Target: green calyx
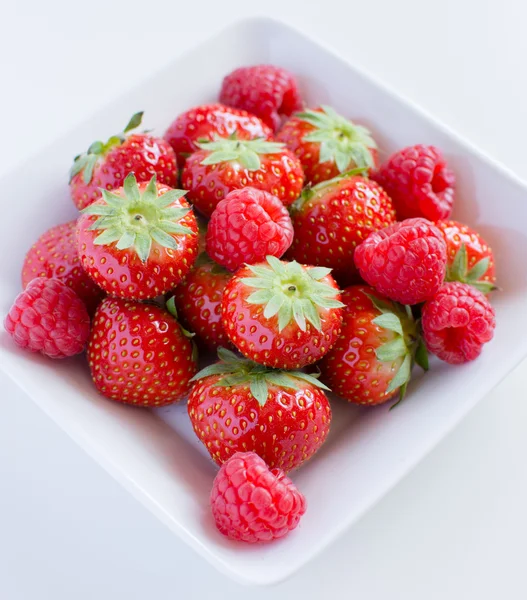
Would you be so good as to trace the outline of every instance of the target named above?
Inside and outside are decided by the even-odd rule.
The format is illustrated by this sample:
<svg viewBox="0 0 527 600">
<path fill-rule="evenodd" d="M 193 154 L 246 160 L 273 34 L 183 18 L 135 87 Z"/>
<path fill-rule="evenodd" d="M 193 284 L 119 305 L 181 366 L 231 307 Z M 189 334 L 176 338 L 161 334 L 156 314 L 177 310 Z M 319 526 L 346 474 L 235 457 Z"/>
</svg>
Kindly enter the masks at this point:
<svg viewBox="0 0 527 600">
<path fill-rule="evenodd" d="M 336 309 L 345 305 L 337 299 L 339 291 L 321 280 L 329 274 L 331 269 L 320 267 L 305 268 L 295 261 L 285 263 L 272 256 L 267 256 L 267 266 L 261 265 L 247 265 L 248 269 L 253 273 L 254 277 L 242 278 L 241 282 L 246 286 L 258 289 L 247 297 L 247 303 L 264 306 L 263 316 L 268 319 L 277 315 L 279 332 L 283 330 L 289 323 L 295 322 L 302 331 L 306 331 L 308 321 L 319 332 L 322 328 L 319 309 Z"/>
<path fill-rule="evenodd" d="M 261 164 L 260 155 L 281 153 L 285 147 L 285 143 L 271 142 L 267 141 L 263 138 L 259 138 L 252 140 L 238 140 L 234 134 L 227 138 L 217 138 L 213 141 L 204 141 L 197 145 L 202 149 L 211 152 L 201 163 L 203 165 L 212 165 L 226 162 L 237 161 L 245 168 L 250 171 L 258 170 Z"/>
<path fill-rule="evenodd" d="M 94 167 L 99 159 L 107 153 L 114 147 L 119 145 L 125 141 L 127 133 L 140 125 L 143 117 L 143 112 L 139 112 L 134 114 L 122 132 L 109 138 L 106 143 L 99 141 L 92 143 L 86 152 L 75 157 L 73 166 L 70 170 L 70 181 L 74 176 L 83 171 L 83 183 L 88 184 L 92 181 Z"/>
<path fill-rule="evenodd" d="M 316 129 L 302 137 L 306 141 L 320 143 L 319 163 L 331 161 L 335 163 L 340 173 L 344 172 L 354 165 L 360 168 L 373 168 L 373 157 L 370 150 L 378 148 L 369 130 L 346 119 L 340 115 L 331 107 L 323 105 L 321 111 L 307 110 L 296 115 L 301 120 L 313 125 Z"/>
<path fill-rule="evenodd" d="M 241 358 L 232 352 L 224 348 L 218 348 L 218 355 L 220 362 L 207 366 L 195 375 L 190 381 L 197 381 L 212 376 L 222 376 L 214 385 L 220 387 L 249 386 L 250 392 L 260 406 L 264 406 L 268 398 L 268 387 L 272 385 L 294 390 L 299 390 L 302 383 L 307 383 L 321 389 L 329 391 L 329 388 L 318 380 L 318 374 L 308 374 L 301 371 L 288 371 L 269 368 L 247 359 Z"/>
<path fill-rule="evenodd" d="M 463 242 L 452 263 L 447 269 L 445 280 L 450 282 L 455 281 L 465 283 L 471 285 L 485 294 L 498 289 L 493 283 L 481 279 L 487 271 L 490 263 L 490 258 L 486 257 L 477 262 L 469 271 L 468 266 L 468 260 L 466 246 Z"/>
<path fill-rule="evenodd" d="M 153 242 L 165 248 L 177 249 L 178 245 L 172 234 L 189 235 L 195 232 L 179 223 L 191 209 L 171 206 L 174 202 L 185 195 L 186 191 L 172 189 L 159 195 L 154 175 L 142 193 L 139 189 L 135 176 L 132 172 L 124 179 L 124 196 L 102 189 L 102 203 L 97 202 L 85 208 L 82 213 L 98 217 L 88 229 L 99 230 L 100 234 L 94 240 L 95 245 L 108 245 L 117 241 L 116 248 L 120 250 L 133 249 L 144 264 L 148 260 Z"/>
<path fill-rule="evenodd" d="M 394 338 L 376 349 L 376 358 L 382 362 L 392 362 L 402 358 L 400 366 L 390 383 L 386 391 L 388 394 L 399 389 L 399 400 L 390 408 L 394 408 L 404 397 L 411 375 L 412 365 L 417 364 L 425 371 L 429 369 L 428 356 L 426 347 L 419 333 L 419 324 L 414 318 L 411 308 L 394 302 L 386 302 L 372 295 L 366 294 L 376 308 L 381 314 L 371 322 L 382 328 L 393 332 Z"/>
</svg>

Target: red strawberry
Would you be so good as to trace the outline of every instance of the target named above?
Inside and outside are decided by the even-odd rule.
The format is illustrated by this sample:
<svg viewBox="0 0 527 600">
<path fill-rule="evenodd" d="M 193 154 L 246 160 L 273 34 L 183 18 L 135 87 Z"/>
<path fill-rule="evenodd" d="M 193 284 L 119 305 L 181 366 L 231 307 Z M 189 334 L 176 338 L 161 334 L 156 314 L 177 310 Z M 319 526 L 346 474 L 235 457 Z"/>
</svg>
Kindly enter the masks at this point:
<svg viewBox="0 0 527 600">
<path fill-rule="evenodd" d="M 455 221 L 437 221 L 436 226 L 443 233 L 447 247 L 447 268 L 446 281 L 457 281 L 470 284 L 486 294 L 495 289 L 496 280 L 494 259 L 492 250 L 479 234 L 468 226 Z"/>
<path fill-rule="evenodd" d="M 307 110 L 296 115 L 284 124 L 277 136 L 277 140 L 285 143 L 298 157 L 302 164 L 307 182 L 314 184 L 333 178 L 349 170 L 359 168 L 367 170 L 375 166 L 377 155 L 376 144 L 367 129 L 344 118 L 329 106 L 323 106 L 312 110 Z"/>
<path fill-rule="evenodd" d="M 422 311 L 422 322 L 423 336 L 428 350 L 444 361 L 451 364 L 461 364 L 474 360 L 480 355 L 484 345 L 493 338 L 495 326 L 495 311 L 483 293 L 470 285 L 458 282 L 449 282 L 444 284 L 433 298 L 424 304 Z"/>
<path fill-rule="evenodd" d="M 104 295 L 103 291 L 87 274 L 82 266 L 78 255 L 76 231 L 76 221 L 74 220 L 51 228 L 39 237 L 26 255 L 22 270 L 22 284 L 24 289 L 33 278 L 38 277 L 54 278 L 63 282 L 74 290 L 87 307 L 89 313 L 93 314 L 97 305 Z"/>
<path fill-rule="evenodd" d="M 99 392 L 108 398 L 124 403 L 145 406 L 160 406 L 181 400 L 190 389 L 190 380 L 197 370 L 197 359 L 194 346 L 188 335 L 169 312 L 152 303 L 143 303 L 108 297 L 98 307 L 94 318 L 87 350 L 89 363 L 93 380 Z"/>
<path fill-rule="evenodd" d="M 218 205 L 213 212 L 208 226 L 206 243 L 209 256 L 232 272 L 245 263 L 250 264 L 263 261 L 268 254 L 280 258 L 291 244 L 294 236 L 290 215 L 281 201 L 270 193 L 252 188 L 231 191 Z"/>
<path fill-rule="evenodd" d="M 222 305 L 223 325 L 231 341 L 247 358 L 270 367 L 289 369 L 297 369 L 315 362 L 328 352 L 340 334 L 342 313 L 339 291 L 327 267 L 305 267 L 296 262 L 283 262 L 269 255 L 266 262 L 240 268 L 226 286 Z"/>
<path fill-rule="evenodd" d="M 209 104 L 195 107 L 178 116 L 165 133 L 164 137 L 170 144 L 176 153 L 179 165 L 183 166 L 188 156 L 199 149 L 196 142 L 207 140 L 211 141 L 218 137 L 228 137 L 234 133 L 241 140 L 260 138 L 271 139 L 273 134 L 272 130 L 257 117 L 245 111 L 225 106 L 221 104 Z"/>
<path fill-rule="evenodd" d="M 371 233 L 395 222 L 395 212 L 391 201 L 382 188 L 374 182 L 359 176 L 345 175 L 304 190 L 301 197 L 291 206 L 290 212 L 295 233 L 292 245 L 285 256 L 305 264 L 313 264 L 333 268 L 332 274 L 343 286 L 359 278 L 353 260 L 355 248 Z"/>
<path fill-rule="evenodd" d="M 411 305 L 420 303 L 432 298 L 444 281 L 446 270 L 446 245 L 442 234 L 431 222 L 421 218 L 415 218 L 395 223 L 385 228 L 370 234 L 367 239 L 357 247 L 354 257 L 355 263 L 363 279 L 384 295 L 395 301 Z"/>
<path fill-rule="evenodd" d="M 52 358 L 60 359 L 72 356 L 83 351 L 87 341 L 90 329 L 90 320 L 85 306 L 75 292 L 63 282 L 52 278 L 39 277 L 32 280 L 24 291 L 19 294 L 4 321 L 5 329 L 19 346 L 33 352 L 39 352 Z"/>
<path fill-rule="evenodd" d="M 345 289 L 342 293 L 342 299 L 345 304 L 343 325 L 341 335 L 333 347 L 319 364 L 322 380 L 329 385 L 336 394 L 355 404 L 374 405 L 386 402 L 398 392 L 402 399 L 411 375 L 411 370 L 414 360 L 427 371 L 428 365 L 426 350 L 418 335 L 416 324 L 410 310 L 390 301 L 368 286 L 356 285 Z"/>
<path fill-rule="evenodd" d="M 386 191 L 393 200 L 399 220 L 417 217 L 423 217 L 432 221 L 448 218 L 452 212 L 455 190 L 455 175 L 448 167 L 439 149 L 435 147 L 418 144 L 403 149 L 395 153 L 372 175 Z"/>
<path fill-rule="evenodd" d="M 189 190 L 187 197 L 204 215 L 210 216 L 218 203 L 232 190 L 248 187 L 264 190 L 276 196 L 286 205 L 291 204 L 300 194 L 303 184 L 303 171 L 299 160 L 282 144 L 260 140 L 242 141 L 232 138 L 224 138 L 211 142 L 198 144 L 201 149 L 188 158 L 182 173 L 182 185 Z"/>
<path fill-rule="evenodd" d="M 265 123 L 275 131 L 278 130 L 283 120 L 302 108 L 302 101 L 295 76 L 284 69 L 271 65 L 256 65 L 236 69 L 224 78 L 220 94 L 220 101 L 224 104 L 237 108 L 246 110 L 262 119 Z"/>
<path fill-rule="evenodd" d="M 112 192 L 103 191 L 103 197 L 85 209 L 78 221 L 79 254 L 83 267 L 99 286 L 112 295 L 133 299 L 155 298 L 175 287 L 189 271 L 196 259 L 198 251 L 198 229 L 196 220 L 188 204 L 183 197 L 185 191 L 172 189 L 156 183 L 155 176 L 147 183 L 137 184 L 134 174 L 129 174 L 124 183 L 124 187 Z"/>
<path fill-rule="evenodd" d="M 221 305 L 224 288 L 233 275 L 210 260 L 205 254 L 201 254 L 195 265 L 185 278 L 175 289 L 173 293 L 179 319 L 188 329 L 196 334 L 197 341 L 210 350 L 215 350 L 221 346 L 227 346 L 229 342 L 221 321 Z"/>
<path fill-rule="evenodd" d="M 127 175 L 132 171 L 139 182 L 147 182 L 156 174 L 159 183 L 174 187 L 177 183 L 177 163 L 175 153 L 165 140 L 145 133 L 125 135 L 140 125 L 143 112 L 134 115 L 122 133 L 110 137 L 106 143 L 99 141 L 94 142 L 87 152 L 76 157 L 70 172 L 70 192 L 75 205 L 80 210 L 101 198 L 101 189 L 111 190 L 122 186 Z"/>
<path fill-rule="evenodd" d="M 212 513 L 218 530 L 229 538 L 249 543 L 257 543 L 281 538 L 297 526 L 306 509 L 305 498 L 279 468 L 271 470 L 256 453 L 235 453 L 222 467 L 215 478 L 210 498 Z"/>
<path fill-rule="evenodd" d="M 331 423 L 331 409 L 323 389 L 327 389 L 314 376 L 298 371 L 283 371 L 268 369 L 251 361 L 247 361 L 224 349 L 220 349 L 219 354 L 221 361 L 205 368 L 193 378 L 196 382 L 191 391 L 188 402 L 188 411 L 195 432 L 216 462 L 220 465 L 238 451 L 256 452 L 271 468 L 279 468 L 288 471 L 299 466 L 313 455 L 325 441 Z"/>
</svg>

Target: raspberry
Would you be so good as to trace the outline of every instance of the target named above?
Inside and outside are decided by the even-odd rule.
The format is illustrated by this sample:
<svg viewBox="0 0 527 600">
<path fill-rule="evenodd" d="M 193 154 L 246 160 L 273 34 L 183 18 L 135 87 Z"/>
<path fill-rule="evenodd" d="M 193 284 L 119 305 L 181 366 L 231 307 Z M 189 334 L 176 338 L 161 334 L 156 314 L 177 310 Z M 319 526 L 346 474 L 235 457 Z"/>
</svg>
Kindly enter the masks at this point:
<svg viewBox="0 0 527 600">
<path fill-rule="evenodd" d="M 5 329 L 18 345 L 33 352 L 40 352 L 52 358 L 65 358 L 82 352 L 88 340 L 90 325 L 90 320 L 85 306 L 76 293 L 60 280 L 40 277 L 32 280 L 24 291 L 18 295 L 4 322 Z"/>
<path fill-rule="evenodd" d="M 431 222 L 424 219 L 416 218 L 396 223 L 371 234 L 356 248 L 354 256 L 355 263 L 363 279 L 378 290 L 382 294 L 393 300 L 410 305 L 420 303 L 433 297 L 443 282 L 446 270 L 446 245 L 442 234 Z"/>
<path fill-rule="evenodd" d="M 280 200 L 268 192 L 249 187 L 232 191 L 217 205 L 211 217 L 207 230 L 206 247 L 208 255 L 221 265 L 233 271 L 243 264 L 251 264 L 262 261 L 268 254 L 280 258 L 291 244 L 293 239 L 293 226 L 288 212 Z"/>
<path fill-rule="evenodd" d="M 224 78 L 220 94 L 220 102 L 233 107 L 245 110 L 257 116 L 276 132 L 280 127 L 283 120 L 302 108 L 302 102 L 295 77 L 287 71 L 278 67 L 269 64 L 238 68 Z"/>
<path fill-rule="evenodd" d="M 393 154 L 372 176 L 384 189 L 393 200 L 399 220 L 416 217 L 422 217 L 435 221 L 441 219 L 446 219 L 451 215 L 454 196 L 455 174 L 448 168 L 440 151 L 433 146 L 415 145 L 401 150 Z"/>
<path fill-rule="evenodd" d="M 263 459 L 253 452 L 235 454 L 223 464 L 214 481 L 210 498 L 213 517 L 220 532 L 232 539 L 252 543 L 280 538 L 295 528 L 306 509 L 305 498 L 296 488 L 290 479 L 279 469 L 269 470 Z"/>
<path fill-rule="evenodd" d="M 443 285 L 433 299 L 424 304 L 422 311 L 422 321 L 423 337 L 428 349 L 442 360 L 451 364 L 460 364 L 474 360 L 480 355 L 483 345 L 492 339 L 495 327 L 495 311 L 484 294 L 470 285 L 457 282 L 450 282 Z"/>
<path fill-rule="evenodd" d="M 78 252 L 76 232 L 76 219 L 69 222 L 55 226 L 43 233 L 27 253 L 24 262 L 22 270 L 22 284 L 24 289 L 30 281 L 37 277 L 55 278 L 63 282 L 76 292 L 92 316 L 98 304 L 105 295 L 103 291 L 88 275 L 80 263 Z"/>
</svg>

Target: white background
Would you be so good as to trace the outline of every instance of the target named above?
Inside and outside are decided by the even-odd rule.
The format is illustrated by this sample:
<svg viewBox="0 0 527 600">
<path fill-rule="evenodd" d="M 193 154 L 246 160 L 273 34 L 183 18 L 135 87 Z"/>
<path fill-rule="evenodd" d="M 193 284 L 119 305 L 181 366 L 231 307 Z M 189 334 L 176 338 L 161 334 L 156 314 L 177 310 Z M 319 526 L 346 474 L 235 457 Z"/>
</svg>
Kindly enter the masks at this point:
<svg viewBox="0 0 527 600">
<path fill-rule="evenodd" d="M 7 600 L 162 600 L 176 598 L 274 598 L 393 600 L 526 599 L 525 569 L 527 525 L 527 408 L 526 403 L 527 365 L 525 361 L 424 461 L 337 543 L 292 579 L 276 587 L 248 590 L 221 576 L 164 528 L 8 381 L 0 379 L 0 599 Z M 260 13 L 280 18 L 330 44 L 346 58 L 369 71 L 443 120 L 527 180 L 527 115 L 525 100 L 527 85 L 525 20 L 527 9 L 521 0 L 383 0 L 324 0 L 319 8 L 315 3 L 269 0 L 262 4 L 233 0 L 182 3 L 171 0 L 92 0 L 85 2 L 28 0 L 2 7 L 0 45 L 0 176 L 157 68 L 233 19 Z M 17 189 L 0 191 L 1 218 L 9 218 L 9 202 L 17 202 Z"/>
</svg>

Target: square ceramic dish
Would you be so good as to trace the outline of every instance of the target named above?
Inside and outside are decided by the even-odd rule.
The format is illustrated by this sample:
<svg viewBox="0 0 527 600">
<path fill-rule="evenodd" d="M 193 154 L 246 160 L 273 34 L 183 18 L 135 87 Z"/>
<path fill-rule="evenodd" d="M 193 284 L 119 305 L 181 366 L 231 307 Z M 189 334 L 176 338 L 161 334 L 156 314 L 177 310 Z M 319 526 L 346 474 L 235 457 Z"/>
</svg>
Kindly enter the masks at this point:
<svg viewBox="0 0 527 600">
<path fill-rule="evenodd" d="M 404 403 L 390 413 L 387 407 L 363 410 L 334 400 L 334 422 L 330 438 L 315 458 L 292 476 L 308 500 L 309 508 L 298 530 L 278 543 L 250 547 L 230 542 L 217 533 L 209 515 L 208 496 L 216 469 L 192 432 L 184 405 L 151 411 L 128 408 L 103 399 L 94 390 L 83 358 L 58 363 L 17 350 L 2 330 L 0 341 L 1 368 L 91 455 L 173 531 L 218 568 L 241 582 L 270 585 L 292 574 L 343 532 L 410 470 L 458 421 L 527 354 L 527 336 L 517 332 L 527 330 L 527 188 L 517 179 L 419 110 L 324 48 L 286 26 L 267 19 L 241 21 L 175 61 L 31 160 L 31 170 L 25 164 L 2 180 L 0 190 L 14 190 L 24 181 L 22 201 L 11 204 L 0 223 L 0 253 L 11 260 L 3 262 L 0 278 L 0 312 L 3 317 L 20 288 L 20 269 L 25 251 L 48 226 L 74 218 L 76 213 L 68 196 L 67 173 L 73 156 L 97 137 L 109 136 L 128 115 L 144 108 L 147 126 L 162 134 L 175 115 L 196 104 L 216 99 L 222 77 L 238 65 L 273 62 L 295 72 L 310 106 L 325 103 L 372 129 L 384 154 L 417 141 L 442 147 L 459 180 L 455 217 L 477 227 L 495 250 L 501 291 L 493 296 L 498 325 L 495 338 L 476 362 L 455 368 L 436 362 L 427 376 L 415 378 Z"/>
</svg>

